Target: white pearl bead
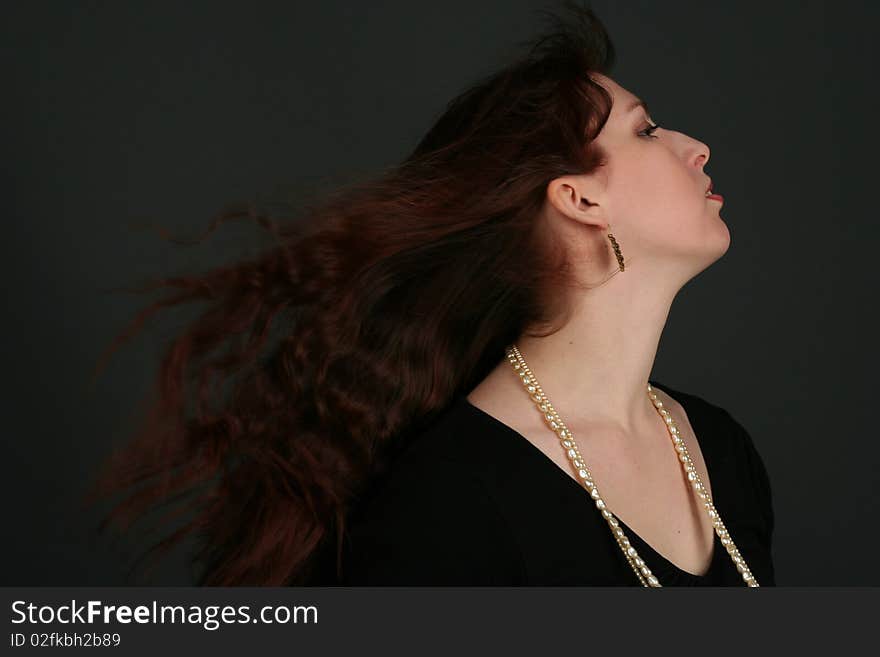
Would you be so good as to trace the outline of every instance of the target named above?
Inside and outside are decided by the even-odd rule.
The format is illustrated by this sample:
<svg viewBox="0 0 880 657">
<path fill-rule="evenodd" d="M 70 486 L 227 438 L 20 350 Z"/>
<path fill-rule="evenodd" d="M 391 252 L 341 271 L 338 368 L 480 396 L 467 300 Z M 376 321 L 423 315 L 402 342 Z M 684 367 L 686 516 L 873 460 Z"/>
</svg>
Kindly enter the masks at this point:
<svg viewBox="0 0 880 657">
<path fill-rule="evenodd" d="M 556 414 L 515 345 L 511 345 L 507 350 L 508 361 L 521 378 L 530 396 L 544 416 L 548 424 L 559 437 L 565 450 L 583 482 L 617 538 L 626 555 L 633 558 L 632 562 L 648 580 L 646 585 L 659 587 L 660 583 L 631 545 L 613 514 L 608 510 L 595 485 L 589 478 L 587 466 L 579 456 L 576 442 L 572 438 L 570 432 L 565 429 L 561 418 Z M 647 383 L 647 394 L 665 423 L 680 461 L 699 498 L 703 501 L 716 532 L 749 587 L 759 586 L 723 525 L 719 515 L 712 503 L 707 491 L 700 481 L 674 419 L 653 390 L 652 386 Z"/>
</svg>

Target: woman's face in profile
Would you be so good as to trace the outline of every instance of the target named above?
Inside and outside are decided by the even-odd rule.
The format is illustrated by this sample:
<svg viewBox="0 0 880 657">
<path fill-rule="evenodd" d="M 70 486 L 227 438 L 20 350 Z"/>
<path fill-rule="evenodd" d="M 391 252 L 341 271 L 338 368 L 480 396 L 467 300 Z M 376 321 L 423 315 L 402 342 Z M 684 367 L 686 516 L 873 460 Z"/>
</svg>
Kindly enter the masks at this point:
<svg viewBox="0 0 880 657">
<path fill-rule="evenodd" d="M 636 96 L 608 77 L 600 74 L 590 76 L 613 96 L 612 114 L 595 140 L 610 154 L 605 173 L 605 208 L 612 231 L 620 242 L 625 257 L 627 252 L 639 259 L 664 260 L 668 262 L 671 256 L 678 263 L 684 258 L 704 267 L 725 253 L 730 243 L 730 234 L 719 213 L 723 203 L 705 196 L 710 177 L 703 169 L 711 154 L 708 146 L 700 141 L 659 123 L 660 127 L 651 129 L 656 123 Z M 715 181 L 713 188 L 716 193 L 723 193 L 723 182 Z"/>
</svg>

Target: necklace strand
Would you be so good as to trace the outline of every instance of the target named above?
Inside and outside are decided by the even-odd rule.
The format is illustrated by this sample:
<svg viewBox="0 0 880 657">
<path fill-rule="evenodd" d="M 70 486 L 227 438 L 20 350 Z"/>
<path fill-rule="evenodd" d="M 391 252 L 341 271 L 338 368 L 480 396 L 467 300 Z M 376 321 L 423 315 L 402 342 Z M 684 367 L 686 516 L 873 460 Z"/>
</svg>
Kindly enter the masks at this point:
<svg viewBox="0 0 880 657">
<path fill-rule="evenodd" d="M 543 415 L 550 428 L 557 434 L 570 462 L 577 473 L 578 479 L 588 492 L 607 523 L 618 544 L 642 585 L 646 587 L 661 587 L 660 583 L 629 541 L 615 516 L 606 506 L 573 437 L 547 398 L 515 344 L 506 349 L 508 360 L 520 377 L 530 396 Z M 648 383 L 647 392 L 653 405 L 665 422 L 674 448 L 678 453 L 686 477 L 706 509 L 715 530 L 747 586 L 758 587 L 758 583 L 732 539 L 699 476 L 686 448 L 674 419 Z"/>
</svg>

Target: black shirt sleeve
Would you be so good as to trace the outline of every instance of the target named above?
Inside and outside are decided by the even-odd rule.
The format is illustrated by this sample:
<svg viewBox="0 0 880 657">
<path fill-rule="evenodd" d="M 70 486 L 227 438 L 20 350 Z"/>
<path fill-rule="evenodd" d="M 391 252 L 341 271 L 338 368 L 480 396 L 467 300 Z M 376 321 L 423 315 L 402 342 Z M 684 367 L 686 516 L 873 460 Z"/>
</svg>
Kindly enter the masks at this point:
<svg viewBox="0 0 880 657">
<path fill-rule="evenodd" d="M 345 546 L 341 584 L 345 586 L 364 585 L 515 585 L 521 582 L 521 556 L 510 529 L 491 496 L 477 475 L 458 463 L 443 459 L 432 459 L 427 464 L 409 462 L 397 465 L 351 521 Z"/>
</svg>

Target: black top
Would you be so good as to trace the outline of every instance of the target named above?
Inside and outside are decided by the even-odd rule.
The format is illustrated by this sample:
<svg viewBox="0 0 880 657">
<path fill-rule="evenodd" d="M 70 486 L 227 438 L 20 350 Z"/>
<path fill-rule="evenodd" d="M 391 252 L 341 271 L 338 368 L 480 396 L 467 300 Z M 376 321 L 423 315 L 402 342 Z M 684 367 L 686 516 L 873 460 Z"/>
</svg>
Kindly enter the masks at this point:
<svg viewBox="0 0 880 657">
<path fill-rule="evenodd" d="M 344 551 L 342 585 L 641 585 L 588 492 L 528 439 L 460 396 L 408 446 L 349 521 Z M 713 501 L 733 540 L 761 586 L 775 585 L 771 546 L 774 518 L 768 474 L 748 432 L 725 410 L 698 397 L 649 381 L 681 403 L 698 439 L 713 493 Z M 674 566 L 621 521 L 628 538 L 663 586 L 746 586 L 730 557 L 715 533 L 712 564 L 702 577 Z"/>
</svg>

